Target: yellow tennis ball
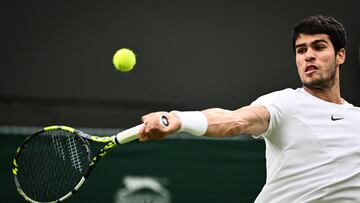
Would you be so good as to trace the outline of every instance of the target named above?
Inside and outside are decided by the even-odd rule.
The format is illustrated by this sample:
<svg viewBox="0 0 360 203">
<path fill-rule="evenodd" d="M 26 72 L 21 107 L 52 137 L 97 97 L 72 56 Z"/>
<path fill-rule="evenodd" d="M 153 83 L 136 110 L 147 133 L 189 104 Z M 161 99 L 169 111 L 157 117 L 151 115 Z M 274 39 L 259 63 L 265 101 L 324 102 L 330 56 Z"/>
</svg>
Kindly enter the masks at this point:
<svg viewBox="0 0 360 203">
<path fill-rule="evenodd" d="M 131 71 L 136 63 L 136 57 L 133 51 L 129 49 L 125 48 L 122 48 L 117 51 L 116 52 L 113 57 L 113 63 L 115 67 L 118 71 L 125 72 Z"/>
</svg>

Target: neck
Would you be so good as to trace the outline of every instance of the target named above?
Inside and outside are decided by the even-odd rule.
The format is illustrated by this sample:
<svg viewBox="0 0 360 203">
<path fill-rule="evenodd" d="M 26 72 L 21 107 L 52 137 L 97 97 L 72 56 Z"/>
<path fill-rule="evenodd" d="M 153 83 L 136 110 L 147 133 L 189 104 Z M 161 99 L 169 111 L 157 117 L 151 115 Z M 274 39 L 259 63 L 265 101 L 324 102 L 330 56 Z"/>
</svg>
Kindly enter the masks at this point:
<svg viewBox="0 0 360 203">
<path fill-rule="evenodd" d="M 311 94 L 312 95 L 318 98 L 331 103 L 339 104 L 343 104 L 344 102 L 345 101 L 341 98 L 340 89 L 340 73 L 339 68 L 338 66 L 336 70 L 335 76 L 332 80 L 328 82 L 328 85 L 324 85 L 320 87 L 313 86 L 305 87 L 304 85 L 304 90 Z"/>
<path fill-rule="evenodd" d="M 336 83 L 335 85 L 329 88 L 324 89 L 312 88 L 304 87 L 304 90 L 311 94 L 312 95 L 325 101 L 338 104 L 343 104 L 344 102 L 340 94 L 340 88 L 339 83 Z"/>
</svg>

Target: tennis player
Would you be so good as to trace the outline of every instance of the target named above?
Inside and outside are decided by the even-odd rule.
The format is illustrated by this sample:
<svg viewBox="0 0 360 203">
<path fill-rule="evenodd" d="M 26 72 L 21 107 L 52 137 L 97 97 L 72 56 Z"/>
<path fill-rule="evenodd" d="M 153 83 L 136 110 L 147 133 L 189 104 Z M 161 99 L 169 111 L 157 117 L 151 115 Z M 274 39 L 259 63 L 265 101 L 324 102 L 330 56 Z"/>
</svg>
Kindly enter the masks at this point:
<svg viewBox="0 0 360 203">
<path fill-rule="evenodd" d="M 267 174 L 266 183 L 255 201 L 259 203 L 285 203 L 294 202 L 299 203 L 310 202 L 317 203 L 324 202 L 329 203 L 360 202 L 360 108 L 354 106 L 343 99 L 340 94 L 340 69 L 346 58 L 345 46 L 346 42 L 346 33 L 343 25 L 332 17 L 318 15 L 305 17 L 293 28 L 293 45 L 298 73 L 302 83 L 302 87 L 297 89 L 286 89 L 270 93 L 260 97 L 250 105 L 233 111 L 216 108 L 202 111 L 187 111 L 157 112 L 143 116 L 144 127 L 141 131 L 141 141 L 157 140 L 176 132 L 183 131 L 199 136 L 212 136 L 221 137 L 246 134 L 264 138 L 266 145 L 266 160 Z M 168 117 L 169 126 L 159 124 L 159 120 L 163 116 Z"/>
</svg>

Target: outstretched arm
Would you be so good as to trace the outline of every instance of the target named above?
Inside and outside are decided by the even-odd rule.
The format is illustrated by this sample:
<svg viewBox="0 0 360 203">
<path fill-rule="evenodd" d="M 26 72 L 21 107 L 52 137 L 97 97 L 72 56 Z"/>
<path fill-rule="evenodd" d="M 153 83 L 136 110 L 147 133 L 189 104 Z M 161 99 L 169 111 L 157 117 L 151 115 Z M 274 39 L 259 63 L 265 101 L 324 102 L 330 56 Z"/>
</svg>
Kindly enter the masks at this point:
<svg viewBox="0 0 360 203">
<path fill-rule="evenodd" d="M 205 115 L 208 121 L 208 127 L 205 136 L 216 136 L 223 137 L 237 135 L 241 134 L 254 135 L 258 135 L 266 131 L 268 127 L 270 116 L 266 108 L 262 106 L 247 106 L 241 108 L 234 111 L 230 111 L 222 109 L 210 109 L 202 111 Z"/>
<path fill-rule="evenodd" d="M 266 131 L 268 127 L 270 116 L 266 108 L 262 106 L 246 106 L 239 109 L 232 111 L 218 108 L 214 108 L 201 111 L 206 123 L 206 130 L 204 136 L 219 137 L 224 137 L 242 134 L 254 135 L 258 135 Z M 182 124 L 184 124 L 184 118 L 182 122 L 178 114 L 175 112 L 156 112 L 143 116 L 142 119 L 144 126 L 140 132 L 140 141 L 155 140 L 159 140 L 166 136 L 177 132 L 182 128 Z M 159 121 L 162 116 L 168 117 L 169 126 L 163 126 Z M 198 126 L 192 126 L 196 128 Z"/>
</svg>

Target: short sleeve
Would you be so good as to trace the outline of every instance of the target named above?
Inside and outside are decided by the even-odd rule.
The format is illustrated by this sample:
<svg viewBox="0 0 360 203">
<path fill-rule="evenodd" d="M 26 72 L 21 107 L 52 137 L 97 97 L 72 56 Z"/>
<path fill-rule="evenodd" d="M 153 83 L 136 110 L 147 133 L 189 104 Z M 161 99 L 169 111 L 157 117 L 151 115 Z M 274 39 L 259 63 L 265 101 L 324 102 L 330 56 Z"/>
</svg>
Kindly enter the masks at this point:
<svg viewBox="0 0 360 203">
<path fill-rule="evenodd" d="M 278 91 L 267 94 L 260 97 L 253 102 L 252 101 L 251 106 L 260 105 L 260 106 L 264 106 L 268 111 L 270 115 L 269 127 L 268 127 L 267 131 L 260 135 L 255 137 L 267 137 L 271 136 L 274 132 L 274 128 L 275 129 L 281 125 L 289 114 L 291 114 L 292 109 L 292 105 L 295 103 L 291 100 L 295 99 L 294 94 L 294 90 L 290 88 Z"/>
</svg>

